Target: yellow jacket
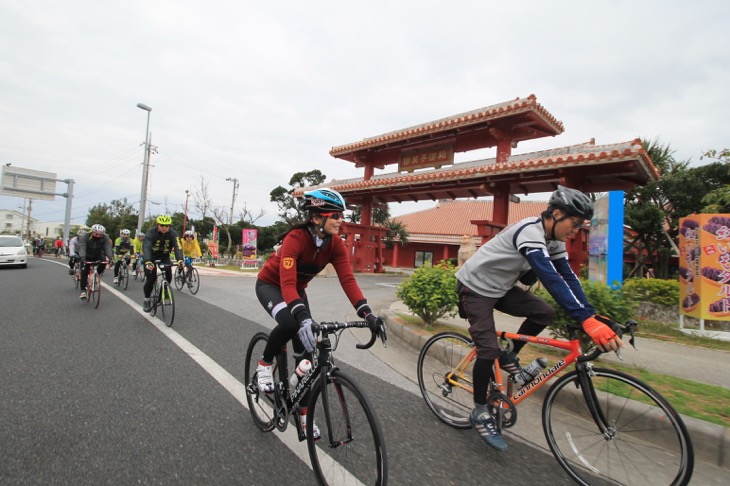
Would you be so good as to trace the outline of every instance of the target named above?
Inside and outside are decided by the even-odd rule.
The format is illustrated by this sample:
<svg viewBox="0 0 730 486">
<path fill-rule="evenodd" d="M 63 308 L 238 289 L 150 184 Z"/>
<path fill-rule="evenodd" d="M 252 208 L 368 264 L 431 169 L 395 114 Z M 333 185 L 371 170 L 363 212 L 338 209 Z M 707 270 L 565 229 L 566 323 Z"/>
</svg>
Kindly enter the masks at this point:
<svg viewBox="0 0 730 486">
<path fill-rule="evenodd" d="M 183 239 L 181 246 L 183 253 L 185 257 L 200 258 L 202 254 L 199 244 L 196 238 L 193 238 L 189 241 Z"/>
</svg>

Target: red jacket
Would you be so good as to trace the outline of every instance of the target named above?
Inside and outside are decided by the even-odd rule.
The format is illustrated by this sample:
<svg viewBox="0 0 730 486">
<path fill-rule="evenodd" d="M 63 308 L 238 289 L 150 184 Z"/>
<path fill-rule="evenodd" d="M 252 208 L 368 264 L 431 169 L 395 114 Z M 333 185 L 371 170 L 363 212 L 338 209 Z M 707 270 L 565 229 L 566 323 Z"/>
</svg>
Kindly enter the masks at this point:
<svg viewBox="0 0 730 486">
<path fill-rule="evenodd" d="M 304 290 L 312 279 L 323 270 L 328 263 L 333 264 L 344 292 L 361 317 L 370 312 L 367 302 L 355 279 L 346 247 L 340 237 L 328 237 L 320 248 L 316 247 L 313 236 L 308 228 L 295 228 L 286 235 L 280 249 L 270 257 L 258 275 L 258 279 L 266 283 L 279 286 L 285 301 L 294 316 L 300 321 L 311 316 L 300 296 L 300 292 Z"/>
</svg>

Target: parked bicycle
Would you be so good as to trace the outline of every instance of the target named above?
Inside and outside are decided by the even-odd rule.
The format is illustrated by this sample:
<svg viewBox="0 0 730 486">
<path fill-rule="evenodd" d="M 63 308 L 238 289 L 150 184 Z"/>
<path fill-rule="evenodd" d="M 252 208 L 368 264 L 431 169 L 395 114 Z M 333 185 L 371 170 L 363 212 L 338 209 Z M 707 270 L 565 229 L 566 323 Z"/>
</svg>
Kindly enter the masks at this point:
<svg viewBox="0 0 730 486">
<path fill-rule="evenodd" d="M 332 353 L 337 348 L 341 332 L 349 328 L 370 328 L 371 340 L 363 345 L 355 345 L 359 349 L 368 349 L 380 338 L 385 346 L 387 337 L 385 327 L 381 320 L 377 328 L 370 327 L 366 321 L 320 323 L 312 326 L 313 333 L 319 337 L 313 356 L 312 368 L 300 378 L 296 386 L 290 387 L 289 366 L 286 345 L 274 361 L 273 376 L 278 378 L 274 392 L 268 394 L 259 390 L 256 369 L 268 340 L 268 334 L 258 333 L 252 338 L 246 354 L 245 373 L 248 405 L 255 424 L 265 433 L 277 429 L 284 432 L 292 415 L 300 441 L 307 441 L 310 460 L 319 484 L 324 485 L 354 484 L 387 485 L 388 470 L 385 445 L 381 427 L 369 400 L 354 379 L 336 367 Z M 304 428 L 297 417 L 301 405 L 307 406 L 307 420 Z M 321 431 L 321 439 L 317 443 L 312 433 L 315 420 Z M 308 396 L 307 404 L 300 402 Z M 334 335 L 334 347 L 330 338 Z"/>
<path fill-rule="evenodd" d="M 175 273 L 174 279 L 176 288 L 181 291 L 186 285 L 193 295 L 194 295 L 198 292 L 200 284 L 200 278 L 198 269 L 193 266 L 192 258 L 188 257 L 185 257 L 185 267 L 178 267 Z"/>
<path fill-rule="evenodd" d="M 160 315 L 160 319 L 164 322 L 167 327 L 172 327 L 175 314 L 175 303 L 174 301 L 172 287 L 165 277 L 165 272 L 166 264 L 157 259 L 154 263 L 158 268 L 157 277 L 155 281 L 153 291 L 151 295 L 151 308 L 150 315 L 154 317 L 159 311 Z"/>
<path fill-rule="evenodd" d="M 129 275 L 130 255 L 124 255 L 120 258 L 124 260 L 119 267 L 119 270 L 116 283 L 117 287 L 122 287 L 125 291 L 128 287 Z"/>
<path fill-rule="evenodd" d="M 517 421 L 517 405 L 575 362 L 575 369 L 558 378 L 545 395 L 542 410 L 543 430 L 551 451 L 563 469 L 579 484 L 591 485 L 597 476 L 614 484 L 641 485 L 687 485 L 692 477 L 694 458 L 692 443 L 682 418 L 658 392 L 639 380 L 625 373 L 593 366 L 593 362 L 602 352 L 597 349 L 589 354 L 582 352 L 576 327 L 569 327 L 569 340 L 543 338 L 497 331 L 500 343 L 508 352 L 514 340 L 526 341 L 564 350 L 569 353 L 518 391 L 510 379 L 505 386 L 498 360 L 494 363 L 494 379 L 488 389 L 488 404 L 499 429 L 511 428 Z M 476 349 L 471 339 L 455 332 L 444 332 L 431 337 L 422 348 L 418 361 L 418 379 L 420 390 L 428 406 L 439 419 L 450 426 L 461 429 L 470 429 L 469 415 L 473 407 L 472 369 L 476 356 Z M 636 322 L 630 321 L 623 326 L 616 323 L 613 329 L 619 336 L 629 332 L 633 346 Z"/>
<path fill-rule="evenodd" d="M 102 288 L 101 277 L 98 271 L 98 265 L 104 262 L 100 261 L 92 261 L 90 262 L 86 262 L 86 265 L 91 265 L 92 270 L 87 273 L 86 298 L 86 302 L 88 303 L 95 302 L 95 308 L 98 309 L 101 298 L 101 290 Z"/>
</svg>

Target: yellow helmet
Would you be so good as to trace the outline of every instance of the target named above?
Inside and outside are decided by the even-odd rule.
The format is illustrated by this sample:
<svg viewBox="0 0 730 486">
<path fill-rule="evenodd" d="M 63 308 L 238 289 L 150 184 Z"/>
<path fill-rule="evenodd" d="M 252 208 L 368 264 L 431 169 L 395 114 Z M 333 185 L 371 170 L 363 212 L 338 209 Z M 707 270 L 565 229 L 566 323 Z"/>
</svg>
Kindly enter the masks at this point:
<svg viewBox="0 0 730 486">
<path fill-rule="evenodd" d="M 157 224 L 162 225 L 170 225 L 172 224 L 172 220 L 170 216 L 166 215 L 161 215 L 156 218 L 156 220 Z"/>
</svg>

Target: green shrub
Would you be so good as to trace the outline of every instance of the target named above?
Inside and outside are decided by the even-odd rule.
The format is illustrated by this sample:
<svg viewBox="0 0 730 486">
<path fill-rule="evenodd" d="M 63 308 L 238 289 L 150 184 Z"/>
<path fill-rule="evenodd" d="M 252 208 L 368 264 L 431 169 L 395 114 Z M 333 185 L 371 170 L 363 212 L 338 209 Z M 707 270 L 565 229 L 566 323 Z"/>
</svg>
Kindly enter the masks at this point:
<svg viewBox="0 0 730 486">
<path fill-rule="evenodd" d="M 622 324 L 632 318 L 636 307 L 634 301 L 625 297 L 623 288 L 615 290 L 602 283 L 590 280 L 580 280 L 587 298 L 598 314 L 608 317 Z M 544 288 L 538 288 L 534 293 L 544 299 L 556 310 L 556 318 L 550 328 L 551 334 L 558 337 L 568 339 L 569 337 L 568 324 L 575 324 L 575 322 L 554 300 Z M 582 330 L 579 335 L 583 349 L 589 349 L 592 345 L 592 340 Z"/>
<path fill-rule="evenodd" d="M 626 281 L 623 286 L 622 290 L 626 298 L 635 303 L 646 302 L 668 306 L 678 306 L 679 300 L 679 282 L 676 280 L 668 280 L 649 278 L 634 278 Z"/>
<path fill-rule="evenodd" d="M 440 318 L 446 316 L 452 317 L 456 315 L 458 297 L 456 291 L 455 267 L 447 262 L 442 262 L 435 266 L 425 265 L 416 270 L 411 276 L 399 285 L 396 295 L 414 314 L 420 318 L 430 327 Z"/>
</svg>

